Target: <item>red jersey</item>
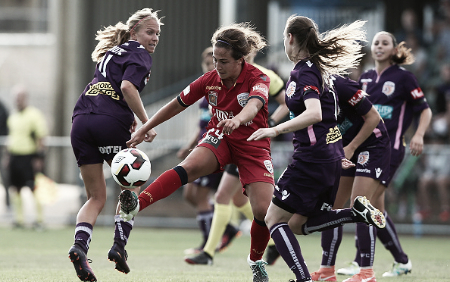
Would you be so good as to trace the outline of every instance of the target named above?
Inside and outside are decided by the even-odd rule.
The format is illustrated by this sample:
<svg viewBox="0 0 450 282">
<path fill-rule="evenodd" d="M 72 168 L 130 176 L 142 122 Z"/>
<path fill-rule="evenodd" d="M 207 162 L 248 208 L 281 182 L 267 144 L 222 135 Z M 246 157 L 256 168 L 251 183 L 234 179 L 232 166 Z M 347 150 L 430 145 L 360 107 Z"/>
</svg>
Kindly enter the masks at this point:
<svg viewBox="0 0 450 282">
<path fill-rule="evenodd" d="M 214 134 L 220 138 L 224 138 L 233 145 L 257 147 L 270 150 L 270 138 L 266 138 L 256 141 L 245 141 L 249 136 L 258 129 L 268 127 L 268 94 L 270 82 L 269 77 L 255 67 L 244 61 L 242 70 L 235 84 L 231 89 L 227 89 L 215 69 L 200 77 L 183 90 L 178 97 L 178 101 L 184 106 L 190 106 L 204 96 L 211 106 L 213 115 L 207 127 L 207 130 L 216 128 L 217 124 L 224 119 L 230 119 L 240 113 L 250 98 L 260 99 L 265 104 L 253 119 L 245 124 L 243 124 L 229 135 L 224 135 L 220 133 Z"/>
</svg>

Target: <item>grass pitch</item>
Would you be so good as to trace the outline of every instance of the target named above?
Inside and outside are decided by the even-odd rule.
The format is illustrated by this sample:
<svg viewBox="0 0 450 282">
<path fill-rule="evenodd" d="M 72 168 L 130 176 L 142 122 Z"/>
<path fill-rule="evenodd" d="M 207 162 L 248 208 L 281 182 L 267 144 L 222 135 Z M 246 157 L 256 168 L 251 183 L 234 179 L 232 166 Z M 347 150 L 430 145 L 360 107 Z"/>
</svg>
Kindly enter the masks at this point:
<svg viewBox="0 0 450 282">
<path fill-rule="evenodd" d="M 252 282 L 252 274 L 246 262 L 249 249 L 250 236 L 243 236 L 235 240 L 227 250 L 216 255 L 212 266 L 187 265 L 184 261 L 184 249 L 197 246 L 200 241 L 200 233 L 193 230 L 134 228 L 127 247 L 131 272 L 127 275 L 114 271 L 114 264 L 107 261 L 107 253 L 113 242 L 113 227 L 95 227 L 88 257 L 93 260 L 91 264 L 98 281 L 161 281 L 206 282 L 210 281 L 229 282 Z M 29 230 L 19 230 L 2 227 L 0 231 L 0 281 L 79 281 L 67 256 L 68 251 L 73 242 L 74 227 L 47 230 L 41 233 Z M 413 262 L 413 270 L 411 274 L 395 278 L 383 278 L 381 274 L 391 268 L 393 259 L 378 240 L 374 268 L 378 282 L 389 281 L 401 282 L 408 281 L 434 282 L 439 281 L 450 281 L 447 270 L 450 264 L 450 234 L 449 237 L 428 237 L 416 238 L 408 236 L 400 236 L 401 244 Z M 307 236 L 298 236 L 304 257 L 311 273 L 319 268 L 321 256 L 320 233 Z M 338 255 L 336 268 L 343 267 L 353 259 L 355 252 L 353 234 L 345 234 Z M 281 281 L 286 282 L 294 276 L 281 258 L 274 265 L 266 267 L 271 282 Z M 338 276 L 338 282 L 349 277 Z"/>
</svg>

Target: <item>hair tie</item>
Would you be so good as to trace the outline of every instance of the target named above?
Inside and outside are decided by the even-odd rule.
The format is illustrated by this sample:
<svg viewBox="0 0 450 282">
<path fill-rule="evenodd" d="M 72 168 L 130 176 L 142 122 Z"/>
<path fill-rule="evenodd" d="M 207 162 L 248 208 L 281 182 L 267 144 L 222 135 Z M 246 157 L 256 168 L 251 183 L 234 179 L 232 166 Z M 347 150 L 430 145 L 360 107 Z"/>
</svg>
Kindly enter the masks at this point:
<svg viewBox="0 0 450 282">
<path fill-rule="evenodd" d="M 314 28 L 312 26 L 308 28 L 308 32 L 312 29 Z"/>
<path fill-rule="evenodd" d="M 132 29 L 133 31 L 135 27 L 145 19 L 150 17 L 152 16 L 147 16 L 143 18 L 136 23 L 130 30 L 131 33 Z"/>
<path fill-rule="evenodd" d="M 219 39 L 218 38 L 217 42 L 221 42 L 226 44 L 232 47 L 232 45 L 226 41 Z"/>
</svg>

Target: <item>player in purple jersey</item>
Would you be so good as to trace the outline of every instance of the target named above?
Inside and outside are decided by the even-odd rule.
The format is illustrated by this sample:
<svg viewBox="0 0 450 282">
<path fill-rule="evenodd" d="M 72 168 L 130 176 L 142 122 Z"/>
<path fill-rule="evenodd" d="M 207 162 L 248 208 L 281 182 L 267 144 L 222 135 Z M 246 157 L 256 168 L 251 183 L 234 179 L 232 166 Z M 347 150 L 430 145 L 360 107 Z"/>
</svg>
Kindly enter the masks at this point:
<svg viewBox="0 0 450 282">
<path fill-rule="evenodd" d="M 196 208 L 197 214 L 196 218 L 202 234 L 202 242 L 199 247 L 186 249 L 184 254 L 197 254 L 202 251 L 208 239 L 210 233 L 213 216 L 215 212 L 213 204 L 210 203 L 215 200 L 210 198 L 211 191 L 217 191 L 223 172 L 206 175 L 199 178 L 190 183 L 186 184 L 183 189 L 183 196 L 186 201 Z M 199 103 L 200 117 L 198 131 L 192 140 L 178 151 L 177 155 L 180 159 L 184 159 L 195 147 L 207 130 L 206 128 L 211 118 L 211 111 L 209 107 L 208 99 L 203 98 Z M 208 46 L 202 53 L 202 68 L 204 74 L 214 69 L 213 56 L 213 48 Z M 231 224 L 227 224 L 223 238 L 224 244 L 228 245 L 240 231 Z"/>
<path fill-rule="evenodd" d="M 367 98 L 367 94 L 359 88 L 359 84 L 347 78 L 336 76 L 333 80 L 334 88 L 338 96 L 340 109 L 338 121 L 340 131 L 343 136 L 343 142 L 345 157 L 355 163 L 356 167 L 342 171 L 333 209 L 342 209 L 350 197 L 352 203 L 356 196 L 364 196 L 371 200 L 380 185 L 386 181 L 389 175 L 390 145 L 390 140 L 383 122 L 378 112 Z M 313 281 L 336 281 L 335 268 L 336 255 L 342 238 L 342 226 L 322 231 L 322 262 L 319 270 L 310 274 Z M 358 275 L 369 281 L 375 281 L 373 269 L 373 264 L 377 229 L 362 223 L 357 223 L 358 242 L 363 255 L 361 259 L 361 271 Z"/>
<path fill-rule="evenodd" d="M 389 176 L 386 182 L 381 184 L 373 197 L 373 204 L 385 213 L 386 223 L 386 229 L 377 231 L 377 236 L 394 257 L 395 261 L 391 270 L 384 273 L 383 277 L 397 276 L 411 272 L 412 264 L 408 257 L 402 249 L 393 222 L 385 210 L 384 203 L 385 191 L 404 157 L 405 149 L 404 133 L 409 127 L 415 115 L 420 115 L 418 126 L 410 142 L 410 153 L 414 156 L 421 155 L 423 148 L 423 137 L 431 120 L 432 114 L 421 89 L 412 73 L 399 66 L 403 64 L 411 64 L 414 60 L 410 50 L 405 47 L 403 41 L 398 45 L 394 36 L 390 33 L 383 31 L 378 33 L 374 36 L 371 46 L 372 57 L 375 62 L 375 68 L 367 71 L 362 74 L 359 80 L 361 88 L 369 94 L 369 99 L 377 109 L 384 121 L 391 141 L 391 161 L 389 171 Z M 348 274 L 352 275 L 359 270 L 359 249 L 351 268 L 338 269 L 337 273 Z"/>
<path fill-rule="evenodd" d="M 290 111 L 291 119 L 271 128 L 260 128 L 249 137 L 249 141 L 276 136 L 281 133 L 294 132 L 293 142 L 294 146 L 293 160 L 282 174 L 275 188 L 274 196 L 267 212 L 265 220 L 278 251 L 296 277 L 296 282 L 312 281 L 301 252 L 299 244 L 294 234 L 306 235 L 314 232 L 336 227 L 348 222 L 362 222 L 375 225 L 380 228 L 384 228 L 384 218 L 381 212 L 374 208 L 365 197 L 356 197 L 352 209 L 331 210 L 338 186 L 341 167 L 349 168 L 354 165 L 344 157 L 341 134 L 337 126 L 337 98 L 332 88 L 332 83 L 329 79 L 330 74 L 340 75 L 350 66 L 357 66 L 361 53 L 361 46 L 356 42 L 364 38 L 363 21 L 357 21 L 347 26 L 319 35 L 317 25 L 310 18 L 299 16 L 291 16 L 287 21 L 284 33 L 284 43 L 286 55 L 295 65 L 287 82 L 286 95 L 286 104 Z"/>
<path fill-rule="evenodd" d="M 72 145 L 86 190 L 87 200 L 78 213 L 76 223 L 74 244 L 69 251 L 69 257 L 75 268 L 78 277 L 83 281 L 97 281 L 87 259 L 87 255 L 97 217 L 102 210 L 106 201 L 106 185 L 103 173 L 103 166 L 104 160 L 110 165 L 115 154 L 121 150 L 127 148 L 125 141 L 129 140 L 137 125 L 134 115 L 144 124 L 148 118 L 139 94 L 147 83 L 149 78 L 152 61 L 150 54 L 154 52 L 159 40 L 161 22 L 156 12 L 149 8 L 145 8 L 134 13 L 128 20 L 126 24 L 120 22 L 97 32 L 96 38 L 99 42 L 92 54 L 93 61 L 97 63 L 93 80 L 89 83 L 77 101 L 73 112 L 71 138 Z M 108 254 L 108 259 L 115 262 L 115 268 L 119 271 L 127 274 L 130 270 L 126 262 L 127 258 L 125 247 L 133 225 L 133 221 L 125 222 L 116 214 L 115 225 L 114 244 Z M 145 135 L 146 140 L 152 140 L 157 134 L 152 128 Z M 131 190 L 138 192 L 140 188 L 135 188 Z"/>
</svg>

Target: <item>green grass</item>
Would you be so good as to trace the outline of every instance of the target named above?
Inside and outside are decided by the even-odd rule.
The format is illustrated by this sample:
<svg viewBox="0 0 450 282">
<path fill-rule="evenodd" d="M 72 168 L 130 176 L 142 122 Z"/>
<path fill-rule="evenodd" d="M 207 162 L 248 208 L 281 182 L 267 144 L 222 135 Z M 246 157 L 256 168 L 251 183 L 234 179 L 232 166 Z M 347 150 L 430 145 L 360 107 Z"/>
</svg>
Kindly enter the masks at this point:
<svg viewBox="0 0 450 282">
<path fill-rule="evenodd" d="M 184 262 L 183 250 L 197 245 L 200 240 L 200 232 L 193 230 L 175 230 L 135 228 L 132 233 L 127 247 L 131 272 L 125 275 L 114 270 L 114 265 L 106 260 L 107 252 L 112 244 L 113 227 L 96 227 L 88 256 L 94 261 L 91 265 L 99 281 L 197 281 L 201 282 L 214 281 L 251 281 L 251 272 L 246 262 L 250 239 L 247 235 L 236 239 L 226 251 L 216 255 L 213 266 L 193 266 Z M 67 252 L 73 242 L 73 227 L 36 232 L 29 230 L 14 230 L 2 227 L 0 231 L 0 281 L 79 281 L 67 256 Z M 401 243 L 413 262 L 413 272 L 405 276 L 394 278 L 381 278 L 382 273 L 390 268 L 393 261 L 391 256 L 378 240 L 374 268 L 377 275 L 377 281 L 393 281 L 397 282 L 410 281 L 450 281 L 447 271 L 450 264 L 450 237 L 427 237 L 417 238 L 401 235 Z M 320 241 L 320 233 L 307 236 L 299 236 L 300 244 L 310 271 L 314 271 L 319 267 L 321 254 Z M 353 235 L 346 233 L 337 257 L 337 267 L 343 267 L 354 258 L 354 246 Z M 280 281 L 286 282 L 295 277 L 280 258 L 275 265 L 267 268 L 271 282 Z M 338 282 L 348 277 L 338 276 Z"/>
</svg>

